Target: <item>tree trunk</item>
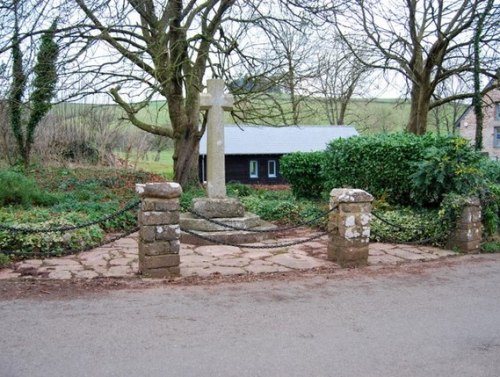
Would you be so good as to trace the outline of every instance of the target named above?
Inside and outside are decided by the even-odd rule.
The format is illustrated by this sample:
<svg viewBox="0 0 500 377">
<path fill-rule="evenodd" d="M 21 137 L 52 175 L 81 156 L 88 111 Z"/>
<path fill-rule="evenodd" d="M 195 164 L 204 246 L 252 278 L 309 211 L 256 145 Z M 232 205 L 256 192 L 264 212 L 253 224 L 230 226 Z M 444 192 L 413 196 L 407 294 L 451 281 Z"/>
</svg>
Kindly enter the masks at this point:
<svg viewBox="0 0 500 377">
<path fill-rule="evenodd" d="M 193 132 L 186 128 L 182 135 L 174 140 L 174 153 L 173 157 L 174 167 L 174 181 L 179 183 L 184 188 L 192 184 L 198 183 L 198 167 L 199 145 L 199 139 L 195 132 Z"/>
<path fill-rule="evenodd" d="M 338 125 L 342 125 L 344 124 L 344 120 L 347 109 L 348 103 L 350 99 L 350 97 L 346 100 L 342 99 L 340 105 L 340 111 L 338 117 L 337 123 Z"/>
<path fill-rule="evenodd" d="M 414 134 L 419 135 L 424 135 L 427 131 L 427 121 L 430 103 L 430 85 L 420 85 L 414 82 L 411 92 L 411 106 L 409 120 L 407 126 L 407 131 Z"/>
</svg>

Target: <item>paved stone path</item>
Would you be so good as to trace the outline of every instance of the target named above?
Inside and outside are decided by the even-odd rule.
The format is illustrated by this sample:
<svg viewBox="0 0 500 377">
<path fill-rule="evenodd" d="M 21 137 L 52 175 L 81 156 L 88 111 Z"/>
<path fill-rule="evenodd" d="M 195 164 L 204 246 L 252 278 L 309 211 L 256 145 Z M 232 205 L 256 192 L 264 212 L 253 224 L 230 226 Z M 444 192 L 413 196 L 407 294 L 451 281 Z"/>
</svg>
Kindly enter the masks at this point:
<svg viewBox="0 0 500 377">
<path fill-rule="evenodd" d="M 327 235 L 316 240 L 288 247 L 256 249 L 221 245 L 199 246 L 182 244 L 180 253 L 181 261 L 181 275 L 206 277 L 212 274 L 231 275 L 253 274 L 291 271 L 325 267 L 341 268 L 334 263 L 327 260 Z M 138 256 L 137 233 L 127 237 L 90 251 L 64 257 L 39 260 L 26 260 L 16 263 L 13 269 L 0 269 L 0 279 L 27 278 L 72 279 L 72 278 L 89 279 L 100 277 L 134 277 L 138 270 Z M 454 252 L 426 246 L 416 246 L 393 244 L 371 243 L 369 253 L 369 265 L 390 265 L 420 261 L 427 261 L 456 255 Z M 308 237 L 310 232 L 291 237 L 264 241 L 255 245 L 287 244 Z"/>
</svg>

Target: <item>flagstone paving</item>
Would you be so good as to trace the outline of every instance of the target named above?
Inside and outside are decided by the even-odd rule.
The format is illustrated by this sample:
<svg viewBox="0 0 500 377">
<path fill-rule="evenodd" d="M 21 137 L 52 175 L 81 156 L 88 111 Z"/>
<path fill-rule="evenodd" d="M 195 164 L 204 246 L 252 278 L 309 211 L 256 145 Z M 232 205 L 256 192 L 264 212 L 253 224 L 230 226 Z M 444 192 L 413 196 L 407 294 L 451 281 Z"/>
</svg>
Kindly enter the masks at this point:
<svg viewBox="0 0 500 377">
<path fill-rule="evenodd" d="M 305 233 L 276 240 L 267 240 L 250 246 L 262 246 L 260 249 L 221 245 L 197 246 L 182 243 L 180 252 L 181 264 L 181 277 L 196 276 L 205 277 L 213 274 L 228 275 L 238 275 L 285 272 L 318 268 L 340 268 L 334 263 L 327 260 L 327 236 L 301 244 L 287 247 L 271 248 L 273 244 L 289 244 L 311 235 Z M 91 279 L 101 277 L 110 277 L 123 278 L 136 276 L 138 269 L 138 256 L 137 233 L 93 250 L 65 257 L 20 261 L 12 268 L 0 269 L 0 279 L 23 278 L 73 279 Z M 399 244 L 370 243 L 368 265 L 391 265 L 414 262 L 423 262 L 457 255 L 454 252 L 427 246 L 419 246 Z"/>
</svg>

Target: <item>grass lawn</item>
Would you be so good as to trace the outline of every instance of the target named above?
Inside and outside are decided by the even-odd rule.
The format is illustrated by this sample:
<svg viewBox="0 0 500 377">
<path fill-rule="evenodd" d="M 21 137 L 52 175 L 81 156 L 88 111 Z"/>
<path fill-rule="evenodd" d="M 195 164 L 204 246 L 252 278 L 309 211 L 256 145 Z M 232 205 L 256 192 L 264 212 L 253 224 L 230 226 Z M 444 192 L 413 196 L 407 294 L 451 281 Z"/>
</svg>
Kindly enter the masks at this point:
<svg viewBox="0 0 500 377">
<path fill-rule="evenodd" d="M 148 152 L 144 158 L 137 159 L 137 155 L 129 155 L 129 166 L 133 166 L 136 170 L 140 170 L 152 173 L 157 174 L 169 180 L 173 179 L 173 162 L 172 158 L 173 154 L 173 149 L 168 149 L 160 152 L 160 159 L 155 162 L 156 152 Z M 118 155 L 121 159 L 125 159 L 125 152 L 116 151 L 115 154 Z"/>
</svg>

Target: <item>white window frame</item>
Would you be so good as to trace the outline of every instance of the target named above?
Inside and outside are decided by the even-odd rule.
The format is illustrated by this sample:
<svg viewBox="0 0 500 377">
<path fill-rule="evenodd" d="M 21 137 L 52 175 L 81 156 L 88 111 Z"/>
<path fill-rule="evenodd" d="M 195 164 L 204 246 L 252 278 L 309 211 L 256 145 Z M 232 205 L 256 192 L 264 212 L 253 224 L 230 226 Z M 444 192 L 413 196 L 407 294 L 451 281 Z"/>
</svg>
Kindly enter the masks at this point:
<svg viewBox="0 0 500 377">
<path fill-rule="evenodd" d="M 252 178 L 258 178 L 259 176 L 258 171 L 259 169 L 257 160 L 250 160 L 249 163 L 249 177 Z"/>
<path fill-rule="evenodd" d="M 500 148 L 500 127 L 494 127 L 494 133 L 493 146 L 496 148 Z"/>
<path fill-rule="evenodd" d="M 268 178 L 276 178 L 277 176 L 277 167 L 276 160 L 268 160 Z"/>
</svg>

